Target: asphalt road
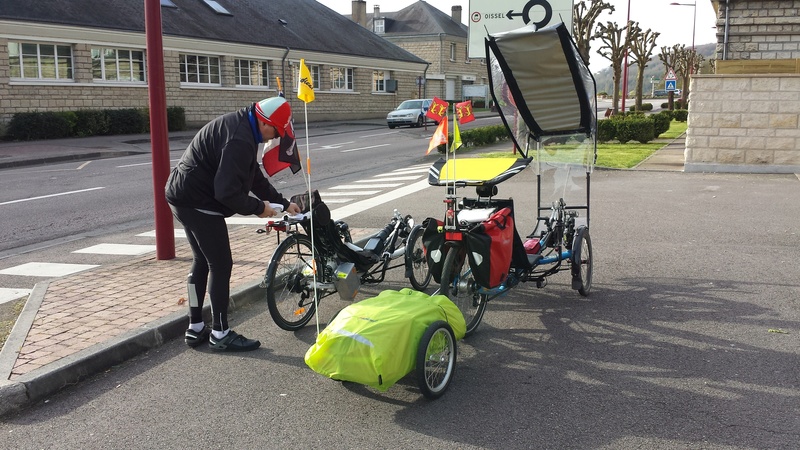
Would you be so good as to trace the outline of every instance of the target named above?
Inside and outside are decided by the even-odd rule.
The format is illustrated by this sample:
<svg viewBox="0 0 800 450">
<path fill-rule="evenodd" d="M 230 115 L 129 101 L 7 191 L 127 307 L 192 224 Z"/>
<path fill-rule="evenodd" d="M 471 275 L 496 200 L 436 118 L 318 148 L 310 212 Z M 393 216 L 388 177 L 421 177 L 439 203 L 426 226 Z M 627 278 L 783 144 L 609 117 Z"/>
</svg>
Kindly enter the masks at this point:
<svg viewBox="0 0 800 450">
<path fill-rule="evenodd" d="M 215 448 L 491 448 L 792 449 L 800 439 L 800 280 L 797 194 L 799 182 L 795 175 L 687 174 L 676 172 L 595 171 L 592 177 L 591 235 L 595 254 L 592 296 L 584 299 L 570 289 L 568 274 L 556 274 L 544 289 L 523 285 L 491 303 L 477 333 L 458 344 L 458 364 L 452 385 L 440 400 L 426 401 L 409 377 L 384 393 L 323 378 L 306 367 L 302 358 L 316 335 L 313 324 L 294 334 L 273 325 L 264 305 L 256 304 L 234 315 L 237 331 L 260 338 L 265 345 L 258 352 L 236 355 L 194 351 L 178 340 L 74 386 L 29 409 L 6 418 L 0 424 L 0 448 L 184 448 L 188 445 Z M 394 207 L 418 217 L 441 215 L 442 188 L 431 187 L 347 218 L 353 224 L 385 221 Z M 501 194 L 513 196 L 522 215 L 529 218 L 526 201 L 536 194 L 533 174 L 528 170 L 501 185 Z M 361 289 L 359 299 L 408 285 L 397 274 L 382 284 Z M 346 303 L 334 300 L 321 304 L 322 323 Z M 519 220 L 522 230 L 533 225 L 524 217 Z"/>
</svg>

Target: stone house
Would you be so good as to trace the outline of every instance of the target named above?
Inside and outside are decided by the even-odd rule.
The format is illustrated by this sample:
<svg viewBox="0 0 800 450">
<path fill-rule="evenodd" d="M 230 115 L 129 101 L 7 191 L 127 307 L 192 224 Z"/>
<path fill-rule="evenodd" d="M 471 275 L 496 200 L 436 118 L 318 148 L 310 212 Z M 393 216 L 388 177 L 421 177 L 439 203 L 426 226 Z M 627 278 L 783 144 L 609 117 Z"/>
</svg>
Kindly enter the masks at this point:
<svg viewBox="0 0 800 450">
<path fill-rule="evenodd" d="M 800 173 L 800 0 L 711 0 L 717 14 L 717 47 L 714 75 L 694 75 L 692 79 L 684 171 L 689 172 L 795 173 Z"/>
<path fill-rule="evenodd" d="M 407 94 L 398 92 L 415 86 L 417 78 L 424 75 L 428 63 L 313 0 L 160 0 L 166 97 L 168 106 L 184 107 L 188 125 L 199 126 L 218 115 L 278 93 L 278 79 L 296 112 L 303 103 L 296 98 L 299 62 L 303 57 L 312 74 L 317 99 L 308 106 L 309 121 L 375 118 L 384 118 Z M 0 132 L 16 112 L 91 109 L 148 108 L 147 60 L 144 5 L 152 0 L 127 1 L 117 0 L 7 0 L 0 3 Z M 295 114 L 295 121 L 303 122 L 303 114 Z"/>
<path fill-rule="evenodd" d="M 366 0 L 353 0 L 352 5 L 352 13 L 349 17 L 355 22 L 379 36 L 428 62 L 429 66 L 425 70 L 423 77 L 416 87 L 416 91 L 404 87 L 399 91 L 403 98 L 430 98 L 434 96 L 447 100 L 465 100 L 464 86 L 473 85 L 488 85 L 486 64 L 484 59 L 468 59 L 468 27 L 462 23 L 462 7 L 457 5 L 452 7 L 450 16 L 424 1 L 420 0 L 398 11 L 392 12 L 381 11 L 380 6 L 375 6 L 372 13 L 366 13 Z"/>
</svg>

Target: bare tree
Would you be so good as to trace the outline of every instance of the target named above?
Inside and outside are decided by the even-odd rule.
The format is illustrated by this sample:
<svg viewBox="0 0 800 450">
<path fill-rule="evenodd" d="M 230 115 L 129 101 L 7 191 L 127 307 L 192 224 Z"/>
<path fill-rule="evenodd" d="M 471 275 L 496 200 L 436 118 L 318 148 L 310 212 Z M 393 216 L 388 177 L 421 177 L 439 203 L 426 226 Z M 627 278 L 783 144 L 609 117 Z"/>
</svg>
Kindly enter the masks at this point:
<svg viewBox="0 0 800 450">
<path fill-rule="evenodd" d="M 630 42 L 631 46 L 632 62 L 638 66 L 636 85 L 636 91 L 635 110 L 640 112 L 642 103 L 642 94 L 644 79 L 644 71 L 650 60 L 656 45 L 655 41 L 660 34 L 649 29 L 643 32 L 637 21 L 629 24 L 631 31 L 631 38 Z"/>
<path fill-rule="evenodd" d="M 676 72 L 681 77 L 682 83 L 682 95 L 681 99 L 682 107 L 686 108 L 688 97 L 690 90 L 690 76 L 697 73 L 704 59 L 702 55 L 698 54 L 694 49 L 688 49 L 682 46 L 676 62 Z"/>
<path fill-rule="evenodd" d="M 594 37 L 601 40 L 604 44 L 598 49 L 597 53 L 611 62 L 614 88 L 613 91 L 613 107 L 614 113 L 619 112 L 620 89 L 622 73 L 622 67 L 624 63 L 624 57 L 628 42 L 627 37 L 630 33 L 626 33 L 626 37 L 623 42 L 622 34 L 626 27 L 620 28 L 616 22 L 609 22 L 605 24 L 599 23 L 597 27 L 597 31 Z"/>
<path fill-rule="evenodd" d="M 587 0 L 581 0 L 573 6 L 573 35 L 580 54 L 587 65 L 589 65 L 591 40 L 594 35 L 595 22 L 602 12 L 607 10 L 609 14 L 615 11 L 615 7 L 602 0 L 588 0 L 590 7 L 586 6 Z"/>
</svg>

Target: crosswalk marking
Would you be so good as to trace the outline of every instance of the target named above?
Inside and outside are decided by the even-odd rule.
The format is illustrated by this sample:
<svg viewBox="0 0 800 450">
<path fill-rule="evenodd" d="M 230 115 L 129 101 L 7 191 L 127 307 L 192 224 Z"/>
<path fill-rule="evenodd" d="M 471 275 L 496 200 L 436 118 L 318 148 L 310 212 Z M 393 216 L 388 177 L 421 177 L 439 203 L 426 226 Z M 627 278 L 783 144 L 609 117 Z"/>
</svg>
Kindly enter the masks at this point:
<svg viewBox="0 0 800 450">
<path fill-rule="evenodd" d="M 326 191 L 320 195 L 324 198 L 327 196 L 341 196 L 345 195 L 356 196 L 365 196 L 374 195 L 381 192 L 377 190 L 369 191 L 358 191 L 348 190 L 345 192 L 336 192 Z"/>
<path fill-rule="evenodd" d="M 4 304 L 27 296 L 31 293 L 30 289 L 1 288 L 0 288 L 0 304 Z"/>
<path fill-rule="evenodd" d="M 42 262 L 32 262 L 0 270 L 0 274 L 9 275 L 47 277 L 57 277 L 64 276 L 98 267 L 98 265 L 80 264 L 52 263 Z"/>
<path fill-rule="evenodd" d="M 355 180 L 350 184 L 344 184 L 328 188 L 322 195 L 325 202 L 331 204 L 344 204 L 331 212 L 333 218 L 340 219 L 374 206 L 403 196 L 427 187 L 426 181 L 417 181 L 428 173 L 429 164 L 408 167 L 376 175 L 368 179 Z M 99 267 L 99 265 L 37 262 L 31 262 L 0 270 L 0 274 L 52 278 L 65 276 Z M 142 245 L 102 243 L 71 252 L 79 254 L 97 254 L 139 256 L 156 250 L 156 245 Z M 31 294 L 31 289 L 13 288 L 0 288 L 0 304 L 25 297 Z M 266 219 L 253 216 L 237 216 L 226 218 L 226 223 L 233 225 L 265 225 Z M 74 191 L 0 203 L 2 205 L 89 191 L 104 188 L 99 187 L 77 191 Z M 174 238 L 186 238 L 185 231 L 181 228 L 175 228 Z M 136 237 L 155 237 L 155 229 L 147 232 L 137 234 Z M 382 145 L 348 150 L 344 152 L 377 147 Z M 405 182 L 417 182 L 403 187 Z M 388 188 L 388 192 L 380 193 Z M 365 196 L 370 198 L 358 199 Z"/>
<path fill-rule="evenodd" d="M 118 244 L 105 243 L 96 245 L 71 252 L 74 253 L 98 254 L 117 255 L 125 255 L 136 256 L 151 252 L 156 251 L 156 245 L 150 245 Z"/>
<path fill-rule="evenodd" d="M 177 238 L 186 238 L 185 231 L 182 229 L 174 229 L 174 237 Z M 138 234 L 135 236 L 144 237 L 156 237 L 156 233 L 154 229 L 150 231 Z"/>
</svg>

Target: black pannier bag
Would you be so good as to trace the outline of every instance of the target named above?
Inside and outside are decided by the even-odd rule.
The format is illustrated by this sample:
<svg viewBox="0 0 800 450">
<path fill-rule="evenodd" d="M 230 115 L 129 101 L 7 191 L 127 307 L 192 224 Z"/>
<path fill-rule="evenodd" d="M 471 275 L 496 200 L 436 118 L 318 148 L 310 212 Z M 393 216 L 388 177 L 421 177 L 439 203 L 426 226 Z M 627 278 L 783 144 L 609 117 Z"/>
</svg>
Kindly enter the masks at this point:
<svg viewBox="0 0 800 450">
<path fill-rule="evenodd" d="M 515 229 L 512 209 L 507 207 L 495 212 L 485 221 L 464 235 L 468 256 L 475 280 L 480 287 L 494 288 L 499 286 L 507 279 L 513 258 L 515 265 L 520 263 L 524 265 L 527 261 L 521 240 Z M 518 254 L 521 249 L 522 255 Z"/>
<path fill-rule="evenodd" d="M 433 218 L 427 218 L 422 222 L 423 230 L 422 241 L 428 266 L 435 282 L 440 284 L 447 248 L 443 246 L 445 239 L 445 234 L 443 230 L 444 222 Z"/>
</svg>

